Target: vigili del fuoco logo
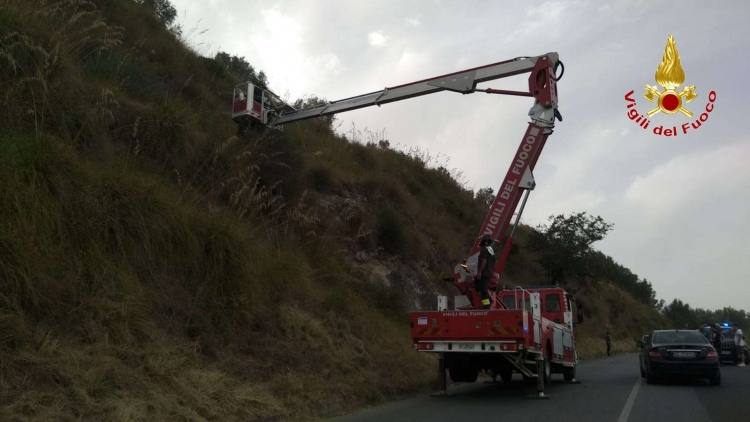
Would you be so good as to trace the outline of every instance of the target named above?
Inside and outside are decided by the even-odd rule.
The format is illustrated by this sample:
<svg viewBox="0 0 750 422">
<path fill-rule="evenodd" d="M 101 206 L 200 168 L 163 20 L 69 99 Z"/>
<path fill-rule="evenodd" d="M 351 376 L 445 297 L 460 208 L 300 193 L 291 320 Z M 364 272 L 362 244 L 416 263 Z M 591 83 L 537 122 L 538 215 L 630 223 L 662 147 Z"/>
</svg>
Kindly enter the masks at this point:
<svg viewBox="0 0 750 422">
<path fill-rule="evenodd" d="M 669 124 L 653 127 L 653 133 L 657 135 L 670 136 L 678 136 L 678 133 L 686 134 L 690 131 L 697 130 L 708 120 L 709 114 L 713 111 L 716 94 L 713 90 L 708 95 L 708 101 L 705 108 L 697 118 L 693 118 L 694 114 L 685 106 L 698 96 L 695 85 L 685 86 L 680 93 L 676 90 L 685 82 L 685 74 L 680 63 L 680 59 L 673 36 L 670 34 L 665 50 L 663 58 L 656 71 L 655 80 L 664 90 L 660 91 L 657 86 L 645 86 L 646 92 L 642 95 L 656 106 L 646 113 L 647 117 L 637 111 L 635 98 L 633 98 L 634 90 L 626 94 L 624 98 L 628 103 L 628 117 L 644 129 L 648 129 L 651 122 L 649 118 L 660 112 L 667 115 L 673 115 L 679 112 L 691 119 L 680 125 L 679 131 L 676 124 L 669 128 Z"/>
</svg>

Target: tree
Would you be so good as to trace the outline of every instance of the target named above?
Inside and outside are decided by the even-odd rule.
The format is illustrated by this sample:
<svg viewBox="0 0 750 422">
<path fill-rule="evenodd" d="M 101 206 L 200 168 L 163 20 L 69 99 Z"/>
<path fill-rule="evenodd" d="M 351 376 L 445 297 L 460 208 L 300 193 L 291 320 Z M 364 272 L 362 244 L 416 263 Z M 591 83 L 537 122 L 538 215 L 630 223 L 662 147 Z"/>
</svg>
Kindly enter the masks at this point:
<svg viewBox="0 0 750 422">
<path fill-rule="evenodd" d="M 700 323 L 696 314 L 691 308 L 689 304 L 685 303 L 678 299 L 674 299 L 670 304 L 665 307 L 662 312 L 669 320 L 674 328 L 678 329 L 683 327 L 686 323 L 690 328 L 697 328 Z"/>
<path fill-rule="evenodd" d="M 303 109 L 325 106 L 330 103 L 326 99 L 311 95 L 306 98 L 302 98 L 298 99 L 294 102 L 293 107 L 298 110 Z M 330 127 L 332 127 L 334 123 L 335 119 L 334 115 L 329 115 L 317 118 L 324 122 Z"/>
<path fill-rule="evenodd" d="M 254 67 L 247 62 L 244 57 L 240 57 L 235 55 L 231 55 L 225 52 L 217 52 L 213 59 L 231 74 L 241 81 L 249 81 L 258 86 L 264 89 L 268 89 L 268 84 L 267 75 L 262 71 L 256 74 Z"/>
<path fill-rule="evenodd" d="M 476 194 L 475 198 L 479 203 L 488 208 L 491 206 L 495 198 L 494 190 L 490 187 L 486 187 L 478 190 Z"/>
<path fill-rule="evenodd" d="M 604 238 L 614 225 L 606 223 L 600 216 L 593 217 L 584 212 L 571 214 L 567 217 L 560 215 L 549 217 L 550 225 L 539 225 L 532 233 L 529 244 L 530 249 L 540 252 L 540 263 L 549 271 L 551 282 L 556 283 L 573 276 L 583 282 L 587 275 L 587 266 L 596 252 L 592 249 L 592 244 Z"/>
<path fill-rule="evenodd" d="M 177 12 L 175 8 L 169 0 L 137 0 L 138 3 L 152 10 L 156 16 L 158 20 L 162 22 L 167 27 L 171 27 L 177 16 Z"/>
</svg>

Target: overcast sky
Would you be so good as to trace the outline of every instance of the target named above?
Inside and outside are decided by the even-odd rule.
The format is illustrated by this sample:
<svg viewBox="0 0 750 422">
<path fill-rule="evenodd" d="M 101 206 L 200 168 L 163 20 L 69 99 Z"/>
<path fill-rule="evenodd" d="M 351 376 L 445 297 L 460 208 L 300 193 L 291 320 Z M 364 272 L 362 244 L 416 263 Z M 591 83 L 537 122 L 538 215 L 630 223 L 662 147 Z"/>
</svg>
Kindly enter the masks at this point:
<svg viewBox="0 0 750 422">
<path fill-rule="evenodd" d="M 750 42 L 750 2 L 744 0 L 722 1 L 616 1 L 578 0 L 538 2 L 512 1 L 276 0 L 171 0 L 179 12 L 179 20 L 199 51 L 208 55 L 220 50 L 245 57 L 251 64 L 267 73 L 273 90 L 292 99 L 312 94 L 335 100 L 515 57 L 558 52 L 566 70 L 558 86 L 562 122 L 558 122 L 535 168 L 536 188 L 529 198 L 523 220 L 529 225 L 544 222 L 549 215 L 586 211 L 615 224 L 613 231 L 596 247 L 653 284 L 658 296 L 668 302 L 677 296 L 693 306 L 713 309 L 728 306 L 750 310 L 750 139 L 746 127 L 750 83 L 748 77 Z M 467 95 L 446 92 L 338 115 L 344 129 L 387 130 L 388 140 L 403 149 L 416 146 L 450 158 L 449 167 L 462 170 L 469 188 L 491 187 L 497 190 L 526 129 L 530 98 L 480 94 Z M 688 85 L 695 85 L 698 97 L 685 106 L 694 113 L 692 120 L 681 114 L 653 116 L 647 131 L 627 118 L 625 94 L 635 89 L 636 108 L 643 114 L 653 106 L 642 96 L 644 85 L 656 85 L 654 77 L 670 34 L 674 35 Z M 668 138 L 650 132 L 657 125 L 677 126 L 696 119 L 704 110 L 711 90 L 717 92 L 714 111 L 698 130 Z M 527 89 L 527 74 L 479 85 L 503 89 Z"/>
</svg>

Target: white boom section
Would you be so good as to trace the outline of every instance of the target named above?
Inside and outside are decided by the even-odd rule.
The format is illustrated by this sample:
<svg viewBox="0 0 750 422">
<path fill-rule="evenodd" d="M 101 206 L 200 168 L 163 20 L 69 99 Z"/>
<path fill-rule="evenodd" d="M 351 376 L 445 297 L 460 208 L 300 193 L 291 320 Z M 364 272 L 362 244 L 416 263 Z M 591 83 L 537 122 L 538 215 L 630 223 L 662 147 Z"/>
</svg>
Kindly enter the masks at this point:
<svg viewBox="0 0 750 422">
<path fill-rule="evenodd" d="M 383 90 L 332 102 L 323 106 L 283 113 L 270 124 L 275 126 L 312 118 L 326 116 L 370 106 L 384 104 L 447 90 L 466 94 L 474 92 L 477 84 L 493 80 L 525 73 L 532 71 L 536 62 L 540 57 L 549 56 L 554 66 L 558 61 L 558 53 L 552 52 L 546 55 L 513 59 L 436 77 L 398 86 L 387 88 Z"/>
</svg>

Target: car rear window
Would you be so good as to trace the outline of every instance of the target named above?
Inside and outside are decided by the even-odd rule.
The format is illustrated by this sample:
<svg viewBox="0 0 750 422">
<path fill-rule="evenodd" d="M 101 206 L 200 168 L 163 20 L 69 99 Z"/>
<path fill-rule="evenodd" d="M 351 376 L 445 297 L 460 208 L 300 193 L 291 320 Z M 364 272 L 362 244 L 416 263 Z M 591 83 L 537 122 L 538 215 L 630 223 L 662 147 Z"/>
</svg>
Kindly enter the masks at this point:
<svg viewBox="0 0 750 422">
<path fill-rule="evenodd" d="M 652 344 L 670 344 L 693 343 L 708 343 L 708 341 L 704 335 L 697 331 L 671 331 L 667 332 L 654 332 Z"/>
</svg>

